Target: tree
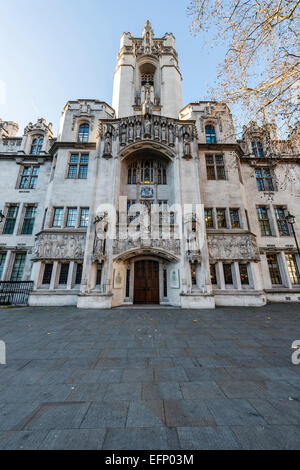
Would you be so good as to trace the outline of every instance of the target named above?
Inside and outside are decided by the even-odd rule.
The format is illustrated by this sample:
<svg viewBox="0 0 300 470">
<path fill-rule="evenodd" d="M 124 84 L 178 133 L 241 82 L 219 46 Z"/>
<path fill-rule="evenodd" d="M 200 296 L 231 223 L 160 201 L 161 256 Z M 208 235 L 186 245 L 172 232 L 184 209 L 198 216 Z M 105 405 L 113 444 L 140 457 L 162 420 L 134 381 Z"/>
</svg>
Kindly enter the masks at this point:
<svg viewBox="0 0 300 470">
<path fill-rule="evenodd" d="M 300 0 L 242 0 L 191 0 L 188 9 L 188 14 L 192 16 L 192 31 L 196 34 L 202 31 L 206 32 L 210 29 L 216 30 L 214 37 L 214 43 L 226 42 L 228 48 L 224 60 L 219 69 L 217 90 L 218 98 L 230 103 L 242 103 L 257 119 L 281 121 L 289 127 L 294 125 L 299 119 L 298 111 L 300 102 L 299 93 L 300 66 L 299 15 Z"/>
</svg>

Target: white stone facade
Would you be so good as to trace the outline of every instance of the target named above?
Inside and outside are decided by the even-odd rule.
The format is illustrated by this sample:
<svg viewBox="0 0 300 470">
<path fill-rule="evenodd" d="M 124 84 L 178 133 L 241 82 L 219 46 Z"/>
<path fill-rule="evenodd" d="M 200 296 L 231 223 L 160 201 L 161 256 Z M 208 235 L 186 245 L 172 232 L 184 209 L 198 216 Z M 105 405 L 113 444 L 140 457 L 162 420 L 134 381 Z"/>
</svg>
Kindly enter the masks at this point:
<svg viewBox="0 0 300 470">
<path fill-rule="evenodd" d="M 0 208 L 4 216 L 0 226 L 0 281 L 34 281 L 34 289 L 28 302 L 35 306 L 76 305 L 80 308 L 109 308 L 121 305 L 157 303 L 185 308 L 213 308 L 217 306 L 262 306 L 268 301 L 300 301 L 300 260 L 293 232 L 300 238 L 300 204 L 299 125 L 284 142 L 277 139 L 274 125 L 259 127 L 253 122 L 245 127 L 242 139 L 237 139 L 228 105 L 221 103 L 199 101 L 182 108 L 181 77 L 173 34 L 167 34 L 162 38 L 156 38 L 148 21 L 139 39 L 128 33 L 123 33 L 115 71 L 112 106 L 97 100 L 68 101 L 63 111 L 57 136 L 53 136 L 52 126 L 43 119 L 27 126 L 22 137 L 17 137 L 18 124 L 0 120 L 0 158 L 2 182 L 0 189 Z M 296 221 L 294 227 L 285 220 L 289 211 Z"/>
</svg>

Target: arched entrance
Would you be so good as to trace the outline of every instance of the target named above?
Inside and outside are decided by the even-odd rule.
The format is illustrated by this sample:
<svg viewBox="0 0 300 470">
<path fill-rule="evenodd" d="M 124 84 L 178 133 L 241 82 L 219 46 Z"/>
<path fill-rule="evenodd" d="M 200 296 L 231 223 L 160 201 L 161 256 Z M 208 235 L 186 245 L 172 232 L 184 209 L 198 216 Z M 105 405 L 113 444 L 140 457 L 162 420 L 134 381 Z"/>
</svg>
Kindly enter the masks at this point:
<svg viewBox="0 0 300 470">
<path fill-rule="evenodd" d="M 148 260 L 135 261 L 134 274 L 134 304 L 159 304 L 159 265 L 158 261 Z"/>
</svg>

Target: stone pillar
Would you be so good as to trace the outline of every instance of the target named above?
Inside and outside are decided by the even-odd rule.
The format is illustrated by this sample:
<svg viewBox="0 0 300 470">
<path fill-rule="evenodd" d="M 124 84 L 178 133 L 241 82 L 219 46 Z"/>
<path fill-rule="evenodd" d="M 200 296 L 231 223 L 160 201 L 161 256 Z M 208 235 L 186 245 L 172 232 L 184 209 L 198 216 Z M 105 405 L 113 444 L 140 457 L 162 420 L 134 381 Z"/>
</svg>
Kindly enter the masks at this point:
<svg viewBox="0 0 300 470">
<path fill-rule="evenodd" d="M 280 252 L 278 255 L 278 260 L 279 268 L 281 267 L 282 284 L 290 289 L 292 289 L 293 286 L 292 285 L 289 274 L 285 254 L 284 252 Z"/>
<path fill-rule="evenodd" d="M 6 256 L 3 269 L 2 275 L 2 279 L 3 281 L 8 280 L 9 275 L 9 271 L 12 259 L 13 254 L 11 250 L 8 250 L 6 254 Z"/>
<path fill-rule="evenodd" d="M 53 264 L 53 268 L 51 278 L 50 286 L 49 290 L 53 290 L 55 289 L 57 285 L 58 267 L 58 263 L 56 260 Z"/>
<path fill-rule="evenodd" d="M 223 266 L 222 262 L 218 261 L 216 266 L 218 270 L 219 276 L 219 278 L 220 286 L 219 286 L 221 290 L 225 290 L 225 281 L 224 277 Z"/>
<path fill-rule="evenodd" d="M 241 278 L 240 277 L 239 264 L 236 260 L 233 264 L 233 275 L 234 287 L 238 289 L 238 290 L 242 290 Z"/>
<path fill-rule="evenodd" d="M 67 282 L 67 290 L 71 290 L 73 286 L 74 271 L 74 267 L 75 265 L 74 261 L 71 261 L 69 265 L 68 277 Z"/>
</svg>

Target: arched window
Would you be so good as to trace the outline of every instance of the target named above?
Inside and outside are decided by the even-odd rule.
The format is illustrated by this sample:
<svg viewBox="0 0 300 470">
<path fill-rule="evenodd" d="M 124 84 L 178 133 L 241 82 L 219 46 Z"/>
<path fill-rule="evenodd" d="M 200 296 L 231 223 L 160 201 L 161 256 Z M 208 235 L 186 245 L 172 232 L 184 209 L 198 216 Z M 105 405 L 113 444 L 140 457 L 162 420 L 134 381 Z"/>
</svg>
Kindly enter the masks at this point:
<svg viewBox="0 0 300 470">
<path fill-rule="evenodd" d="M 89 133 L 90 127 L 88 123 L 84 123 L 79 126 L 78 138 L 78 142 L 88 142 L 89 138 Z"/>
<path fill-rule="evenodd" d="M 213 125 L 206 125 L 205 128 L 206 139 L 206 143 L 210 144 L 215 143 L 216 143 L 216 134 L 215 129 Z"/>
<path fill-rule="evenodd" d="M 127 184 L 156 184 L 163 185 L 167 184 L 167 171 L 165 166 L 163 163 L 152 160 L 142 160 L 130 164 L 128 168 L 128 175 Z"/>
<path fill-rule="evenodd" d="M 141 184 L 154 184 L 154 174 L 153 161 L 144 161 L 146 162 L 142 162 L 141 169 Z"/>
<path fill-rule="evenodd" d="M 33 155 L 39 155 L 42 149 L 44 138 L 41 136 L 37 136 L 36 138 L 35 136 L 32 142 L 31 149 L 30 153 Z"/>
<path fill-rule="evenodd" d="M 252 141 L 251 144 L 252 149 L 252 153 L 257 157 L 263 158 L 261 157 L 265 156 L 263 154 L 263 149 L 262 145 L 260 141 Z"/>
</svg>

